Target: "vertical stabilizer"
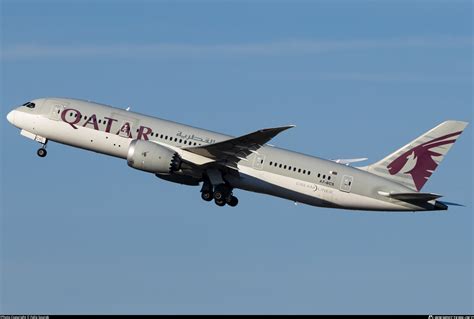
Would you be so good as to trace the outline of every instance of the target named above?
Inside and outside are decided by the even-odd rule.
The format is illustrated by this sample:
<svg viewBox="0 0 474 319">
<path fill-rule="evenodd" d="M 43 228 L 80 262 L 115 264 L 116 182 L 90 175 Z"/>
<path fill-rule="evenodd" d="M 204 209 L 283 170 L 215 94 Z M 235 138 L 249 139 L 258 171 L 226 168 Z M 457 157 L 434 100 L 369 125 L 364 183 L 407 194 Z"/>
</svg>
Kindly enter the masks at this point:
<svg viewBox="0 0 474 319">
<path fill-rule="evenodd" d="M 449 120 L 442 123 L 381 160 L 371 165 L 359 168 L 369 171 L 374 174 L 394 181 L 419 192 L 426 182 L 441 162 L 452 146 L 459 137 L 468 124 L 467 122 Z"/>
</svg>

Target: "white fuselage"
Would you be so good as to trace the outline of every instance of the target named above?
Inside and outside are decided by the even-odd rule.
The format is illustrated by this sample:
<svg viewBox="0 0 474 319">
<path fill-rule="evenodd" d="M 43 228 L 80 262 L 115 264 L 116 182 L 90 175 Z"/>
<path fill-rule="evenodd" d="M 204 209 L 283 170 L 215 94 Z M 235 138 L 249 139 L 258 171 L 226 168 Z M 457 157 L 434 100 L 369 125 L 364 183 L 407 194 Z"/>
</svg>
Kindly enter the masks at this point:
<svg viewBox="0 0 474 319">
<path fill-rule="evenodd" d="M 179 153 L 183 160 L 205 166 L 213 161 L 209 158 L 189 152 L 186 148 L 211 144 L 233 138 L 229 136 L 165 120 L 86 101 L 71 99 L 50 98 L 34 100 L 36 108 L 31 110 L 24 107 L 12 111 L 8 117 L 9 121 L 22 130 L 22 134 L 43 143 L 48 140 L 120 158 L 125 159 L 131 142 L 136 139 L 150 141 L 167 147 Z M 389 192 L 412 192 L 404 186 L 359 169 L 330 161 L 266 145 L 255 152 L 239 162 L 237 166 L 238 174 L 223 173 L 223 179 L 235 188 L 272 195 L 315 206 L 362 210 L 387 211 L 409 211 L 434 209 L 428 205 L 415 205 L 380 195 Z M 176 172 L 183 175 L 187 172 Z"/>
</svg>

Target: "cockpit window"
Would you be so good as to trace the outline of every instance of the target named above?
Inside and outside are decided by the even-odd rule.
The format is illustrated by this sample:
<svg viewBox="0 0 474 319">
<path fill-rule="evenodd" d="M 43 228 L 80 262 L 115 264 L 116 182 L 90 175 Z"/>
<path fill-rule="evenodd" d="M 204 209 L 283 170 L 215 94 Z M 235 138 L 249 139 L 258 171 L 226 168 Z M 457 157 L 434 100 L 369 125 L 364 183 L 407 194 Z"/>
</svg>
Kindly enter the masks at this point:
<svg viewBox="0 0 474 319">
<path fill-rule="evenodd" d="M 35 108 L 35 103 L 29 102 L 24 103 L 22 106 L 25 106 L 29 108 Z"/>
</svg>

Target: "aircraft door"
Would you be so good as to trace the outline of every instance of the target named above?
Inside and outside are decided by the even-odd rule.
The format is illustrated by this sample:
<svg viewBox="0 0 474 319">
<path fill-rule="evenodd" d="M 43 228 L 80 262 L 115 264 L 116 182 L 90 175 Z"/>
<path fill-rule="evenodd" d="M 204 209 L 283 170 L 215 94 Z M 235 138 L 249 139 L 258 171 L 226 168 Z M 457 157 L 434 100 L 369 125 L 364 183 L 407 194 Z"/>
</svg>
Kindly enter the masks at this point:
<svg viewBox="0 0 474 319">
<path fill-rule="evenodd" d="M 346 192 L 350 192 L 353 182 L 353 178 L 352 176 L 344 175 L 341 182 L 340 189 L 342 191 Z"/>
<path fill-rule="evenodd" d="M 53 101 L 50 114 L 50 119 L 58 121 L 61 120 L 61 114 L 65 108 L 70 104 L 66 102 L 55 101 Z"/>
<path fill-rule="evenodd" d="M 263 169 L 263 167 L 265 160 L 265 155 L 259 154 L 257 154 L 254 159 L 254 168 L 259 169 L 259 170 Z"/>
</svg>

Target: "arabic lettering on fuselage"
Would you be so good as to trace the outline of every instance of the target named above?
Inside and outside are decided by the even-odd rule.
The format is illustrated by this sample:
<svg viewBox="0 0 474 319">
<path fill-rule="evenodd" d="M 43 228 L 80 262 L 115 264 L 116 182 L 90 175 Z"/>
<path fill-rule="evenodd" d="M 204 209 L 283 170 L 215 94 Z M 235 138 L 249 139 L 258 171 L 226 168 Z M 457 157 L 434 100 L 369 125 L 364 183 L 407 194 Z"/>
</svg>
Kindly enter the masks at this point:
<svg viewBox="0 0 474 319">
<path fill-rule="evenodd" d="M 124 137 L 146 140 L 149 140 L 148 135 L 152 135 L 153 129 L 142 125 L 138 127 L 136 137 L 133 136 L 132 123 L 125 120 L 115 133 L 111 132 L 113 123 L 119 121 L 111 117 L 103 117 L 104 121 L 103 122 L 106 126 L 104 132 L 110 133 Z M 69 124 L 73 129 L 78 129 L 78 126 L 92 128 L 96 130 L 100 130 L 96 114 L 93 114 L 87 118 L 78 110 L 73 108 L 65 108 L 61 114 L 61 120 Z M 215 139 L 203 138 L 193 135 L 185 135 L 180 131 L 176 135 L 184 139 L 210 144 L 215 142 Z M 84 120 L 82 124 L 80 120 Z"/>
<path fill-rule="evenodd" d="M 177 131 L 179 132 L 175 135 L 183 139 L 188 140 L 193 140 L 199 142 L 207 143 L 209 144 L 217 142 L 215 140 L 215 139 L 206 138 L 202 138 L 193 134 L 187 135 L 189 134 L 184 134 L 180 131 Z"/>
</svg>

